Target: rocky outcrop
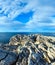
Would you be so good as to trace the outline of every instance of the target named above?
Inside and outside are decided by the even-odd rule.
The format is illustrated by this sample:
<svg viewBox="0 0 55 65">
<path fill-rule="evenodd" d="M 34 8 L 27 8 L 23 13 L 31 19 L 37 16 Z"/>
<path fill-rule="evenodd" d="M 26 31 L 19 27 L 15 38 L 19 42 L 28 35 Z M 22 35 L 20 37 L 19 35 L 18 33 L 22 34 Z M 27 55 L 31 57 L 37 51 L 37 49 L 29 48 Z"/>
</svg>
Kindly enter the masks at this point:
<svg viewBox="0 0 55 65">
<path fill-rule="evenodd" d="M 0 62 L 1 64 L 4 60 L 5 61 L 3 65 L 13 65 L 11 64 L 16 65 L 55 65 L 55 37 L 45 36 L 37 34 L 25 35 L 18 35 L 20 34 L 13 36 L 10 40 L 9 44 L 1 45 L 0 44 L 0 49 L 2 49 L 2 53 L 0 50 L 0 58 L 1 62 Z M 6 51 L 3 51 L 4 50 Z"/>
<path fill-rule="evenodd" d="M 1 49 L 0 50 L 0 65 L 15 65 L 15 64 L 17 60 L 17 55 L 14 53 Z"/>
</svg>

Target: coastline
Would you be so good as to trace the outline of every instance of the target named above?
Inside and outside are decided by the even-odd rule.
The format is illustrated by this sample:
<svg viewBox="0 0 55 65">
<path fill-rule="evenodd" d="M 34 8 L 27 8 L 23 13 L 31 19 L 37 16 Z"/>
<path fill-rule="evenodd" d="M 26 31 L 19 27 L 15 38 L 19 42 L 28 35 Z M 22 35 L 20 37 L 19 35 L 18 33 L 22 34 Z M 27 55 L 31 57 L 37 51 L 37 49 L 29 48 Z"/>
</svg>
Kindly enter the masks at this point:
<svg viewBox="0 0 55 65">
<path fill-rule="evenodd" d="M 5 43 L 6 44 L 10 42 L 10 38 L 13 36 L 18 35 L 16 34 L 24 35 L 37 34 L 46 36 L 50 36 L 53 37 L 51 36 L 55 37 L 55 33 L 51 32 L 0 32 L 0 44 L 3 43 L 4 44 Z"/>
<path fill-rule="evenodd" d="M 39 34 L 35 34 L 25 35 L 24 35 L 19 34 L 15 35 L 10 38 L 10 42 L 7 44 L 0 44 L 0 55 L 1 53 L 0 57 L 0 61 L 1 59 L 0 65 L 3 63 L 2 62 L 4 63 L 2 64 L 8 65 L 32 65 L 30 64 L 35 65 L 33 64 L 38 65 L 36 64 L 41 65 L 50 65 L 48 64 L 52 65 L 55 64 L 55 37 L 51 36 L 45 36 L 40 34 L 39 36 Z M 4 62 L 2 61 L 6 61 Z"/>
</svg>

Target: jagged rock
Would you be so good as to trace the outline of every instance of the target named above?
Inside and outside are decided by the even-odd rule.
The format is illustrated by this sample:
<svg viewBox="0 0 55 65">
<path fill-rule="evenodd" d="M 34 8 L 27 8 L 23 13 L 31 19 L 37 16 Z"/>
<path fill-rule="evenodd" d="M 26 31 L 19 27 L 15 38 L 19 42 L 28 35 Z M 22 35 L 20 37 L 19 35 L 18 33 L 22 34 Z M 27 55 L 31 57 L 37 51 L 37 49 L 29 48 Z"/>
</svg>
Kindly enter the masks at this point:
<svg viewBox="0 0 55 65">
<path fill-rule="evenodd" d="M 48 48 L 48 55 L 52 62 L 53 61 L 55 60 L 55 51 L 53 47 L 49 47 L 51 48 Z"/>
<path fill-rule="evenodd" d="M 16 65 L 28 65 L 28 58 L 30 53 L 28 49 L 24 47 L 19 50 L 21 51 L 18 55 L 18 63 L 17 61 Z"/>
<path fill-rule="evenodd" d="M 3 45 L 0 45 L 0 49 L 2 49 L 2 53 L 0 50 L 0 58 L 1 62 L 0 60 L 0 65 L 2 65 L 1 63 L 3 62 L 3 65 L 10 65 L 13 64 L 14 65 L 14 63 L 16 63 L 15 65 L 54 65 L 55 63 L 54 64 L 55 60 L 55 37 L 45 36 L 37 34 L 23 35 L 18 35 L 20 34 L 13 36 L 10 40 L 9 44 L 5 45 L 7 44 Z M 9 51 L 9 53 L 4 51 L 3 50 Z M 15 55 L 18 54 L 18 56 Z M 16 61 L 17 59 L 17 62 Z"/>
<path fill-rule="evenodd" d="M 10 44 L 11 45 L 15 45 L 22 44 L 23 45 L 28 42 L 29 37 L 25 35 L 16 35 L 14 36 L 10 39 L 9 45 Z"/>
<path fill-rule="evenodd" d="M 0 65 L 14 65 L 16 63 L 17 59 L 17 55 L 14 53 L 4 50 L 0 49 Z"/>
<path fill-rule="evenodd" d="M 43 43 L 42 43 L 38 45 L 38 48 L 42 49 L 43 51 L 47 51 L 48 47 Z"/>
</svg>

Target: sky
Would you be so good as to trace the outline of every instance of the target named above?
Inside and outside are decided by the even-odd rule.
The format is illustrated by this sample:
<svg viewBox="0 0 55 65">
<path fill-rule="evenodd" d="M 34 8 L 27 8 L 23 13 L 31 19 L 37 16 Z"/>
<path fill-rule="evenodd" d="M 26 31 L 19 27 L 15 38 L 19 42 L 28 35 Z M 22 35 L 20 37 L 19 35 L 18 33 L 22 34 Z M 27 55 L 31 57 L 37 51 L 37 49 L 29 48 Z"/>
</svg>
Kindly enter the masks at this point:
<svg viewBox="0 0 55 65">
<path fill-rule="evenodd" d="M 55 0 L 0 0 L 0 32 L 55 32 Z"/>
</svg>

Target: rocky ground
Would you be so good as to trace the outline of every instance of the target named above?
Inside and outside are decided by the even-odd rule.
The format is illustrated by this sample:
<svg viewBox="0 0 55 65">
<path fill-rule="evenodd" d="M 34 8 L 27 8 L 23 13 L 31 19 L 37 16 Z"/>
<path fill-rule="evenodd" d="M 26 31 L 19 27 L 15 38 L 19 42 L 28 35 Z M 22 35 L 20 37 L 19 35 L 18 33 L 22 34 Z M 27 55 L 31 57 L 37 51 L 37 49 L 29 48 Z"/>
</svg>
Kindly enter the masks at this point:
<svg viewBox="0 0 55 65">
<path fill-rule="evenodd" d="M 55 37 L 45 36 L 37 34 L 27 35 L 18 35 L 20 34 L 13 36 L 10 40 L 9 44 L 0 44 L 0 65 L 55 65 Z"/>
</svg>

